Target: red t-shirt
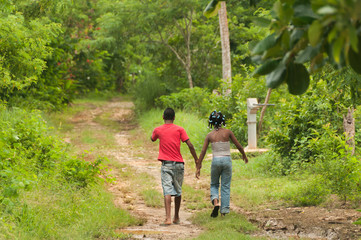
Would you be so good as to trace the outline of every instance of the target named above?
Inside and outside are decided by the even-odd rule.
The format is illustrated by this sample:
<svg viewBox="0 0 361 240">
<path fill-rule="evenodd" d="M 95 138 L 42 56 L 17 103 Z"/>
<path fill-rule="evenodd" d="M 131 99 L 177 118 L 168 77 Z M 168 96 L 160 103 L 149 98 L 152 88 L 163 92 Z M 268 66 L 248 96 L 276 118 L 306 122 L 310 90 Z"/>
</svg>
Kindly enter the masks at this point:
<svg viewBox="0 0 361 240">
<path fill-rule="evenodd" d="M 184 142 L 188 140 L 189 138 L 185 130 L 181 127 L 174 124 L 164 124 L 154 129 L 151 139 L 154 141 L 158 139 L 160 140 L 159 147 L 159 151 L 158 160 L 165 160 L 179 162 L 184 162 L 182 156 L 180 152 L 180 141 Z"/>
</svg>

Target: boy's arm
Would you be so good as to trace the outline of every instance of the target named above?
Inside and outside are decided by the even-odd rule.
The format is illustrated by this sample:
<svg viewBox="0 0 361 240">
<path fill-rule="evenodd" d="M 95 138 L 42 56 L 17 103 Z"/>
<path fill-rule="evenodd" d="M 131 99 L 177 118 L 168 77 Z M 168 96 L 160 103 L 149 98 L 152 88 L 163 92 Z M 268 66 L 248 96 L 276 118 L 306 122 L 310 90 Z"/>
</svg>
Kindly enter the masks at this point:
<svg viewBox="0 0 361 240">
<path fill-rule="evenodd" d="M 156 131 L 156 129 L 154 129 L 152 134 L 150 138 L 152 142 L 155 142 L 158 138 Z"/>
<path fill-rule="evenodd" d="M 195 149 L 193 145 L 190 141 L 189 139 L 184 142 L 187 144 L 187 145 L 190 151 L 190 152 L 192 155 L 195 161 L 195 165 L 196 163 L 197 165 L 198 159 Z"/>
</svg>

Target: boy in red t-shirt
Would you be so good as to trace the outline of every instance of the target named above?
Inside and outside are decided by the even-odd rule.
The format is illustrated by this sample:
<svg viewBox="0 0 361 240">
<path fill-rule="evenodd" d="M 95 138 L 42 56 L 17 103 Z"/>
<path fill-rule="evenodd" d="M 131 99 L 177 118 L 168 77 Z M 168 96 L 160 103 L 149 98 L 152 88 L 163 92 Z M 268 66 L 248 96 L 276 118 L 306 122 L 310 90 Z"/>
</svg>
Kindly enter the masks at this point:
<svg viewBox="0 0 361 240">
<path fill-rule="evenodd" d="M 181 127 L 173 124 L 175 117 L 175 111 L 171 108 L 166 108 L 163 114 L 164 124 L 154 129 L 151 139 L 153 142 L 159 139 L 159 153 L 158 160 L 162 162 L 161 173 L 161 179 L 164 197 L 166 220 L 162 225 L 171 225 L 171 197 L 175 196 L 175 214 L 173 220 L 174 225 L 179 223 L 179 211 L 181 203 L 181 196 L 184 173 L 184 162 L 180 150 L 180 145 L 181 141 L 186 143 L 196 163 L 198 159 L 194 147 L 190 141 L 186 131 Z"/>
</svg>

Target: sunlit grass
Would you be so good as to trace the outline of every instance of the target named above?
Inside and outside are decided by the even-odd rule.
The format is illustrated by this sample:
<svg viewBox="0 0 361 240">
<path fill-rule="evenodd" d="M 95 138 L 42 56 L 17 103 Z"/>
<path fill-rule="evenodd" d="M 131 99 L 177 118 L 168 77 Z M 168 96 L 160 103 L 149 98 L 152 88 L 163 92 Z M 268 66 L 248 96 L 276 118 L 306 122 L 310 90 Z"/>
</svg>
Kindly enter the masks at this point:
<svg viewBox="0 0 361 240">
<path fill-rule="evenodd" d="M 208 199 L 207 195 L 204 190 L 198 190 L 186 184 L 183 184 L 182 189 L 182 197 L 185 202 L 185 206 L 189 209 L 193 210 L 197 210 L 206 208 L 210 206 L 210 203 L 207 201 Z"/>
<path fill-rule="evenodd" d="M 153 207 L 158 208 L 163 207 L 163 195 L 159 192 L 154 189 L 145 189 L 143 190 L 142 190 L 141 194 L 145 202 L 148 207 Z"/>
<path fill-rule="evenodd" d="M 202 227 L 206 229 L 206 231 L 194 239 L 202 240 L 219 239 L 231 240 L 238 239 L 242 240 L 263 239 L 263 238 L 252 237 L 248 235 L 257 230 L 257 227 L 251 224 L 243 215 L 232 212 L 224 217 L 210 218 L 210 211 L 203 211 L 198 213 L 193 216 L 192 221 L 193 223 Z"/>
<path fill-rule="evenodd" d="M 156 190 L 156 186 L 159 184 L 155 181 L 154 177 L 146 173 L 138 174 L 135 169 L 130 166 L 125 164 L 116 163 L 112 165 L 121 171 L 117 174 L 119 174 L 118 179 L 121 181 L 125 181 L 130 182 L 129 186 L 125 189 L 123 189 L 123 193 L 132 192 L 138 194 L 142 197 L 146 205 L 150 207 L 154 207 L 158 208 L 163 207 L 163 194 Z"/>
<path fill-rule="evenodd" d="M 4 239 L 82 239 L 107 238 L 117 236 L 115 229 L 121 228 L 126 226 L 142 224 L 143 220 L 132 217 L 129 213 L 114 206 L 111 194 L 107 193 L 100 185 L 94 185 L 85 189 L 78 189 L 66 184 L 64 185 L 55 185 L 50 178 L 48 181 L 44 181 L 31 191 L 24 192 L 23 203 L 12 210 L 13 214 L 17 216 L 14 227 L 14 232 L 10 230 L 2 231 Z M 2 219 L 7 219 L 6 213 Z M 2 224 L 0 224 L 0 230 L 2 230 Z"/>
</svg>

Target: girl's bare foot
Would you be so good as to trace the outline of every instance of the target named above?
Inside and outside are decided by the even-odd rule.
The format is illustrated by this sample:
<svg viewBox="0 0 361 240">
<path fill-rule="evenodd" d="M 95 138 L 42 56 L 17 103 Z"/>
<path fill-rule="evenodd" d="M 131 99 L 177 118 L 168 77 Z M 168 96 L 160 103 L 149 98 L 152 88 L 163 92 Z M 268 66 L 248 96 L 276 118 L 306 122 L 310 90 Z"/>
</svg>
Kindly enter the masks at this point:
<svg viewBox="0 0 361 240">
<path fill-rule="evenodd" d="M 173 219 L 173 223 L 175 224 L 179 224 L 180 223 L 180 219 L 178 217 L 177 219 Z"/>
</svg>

